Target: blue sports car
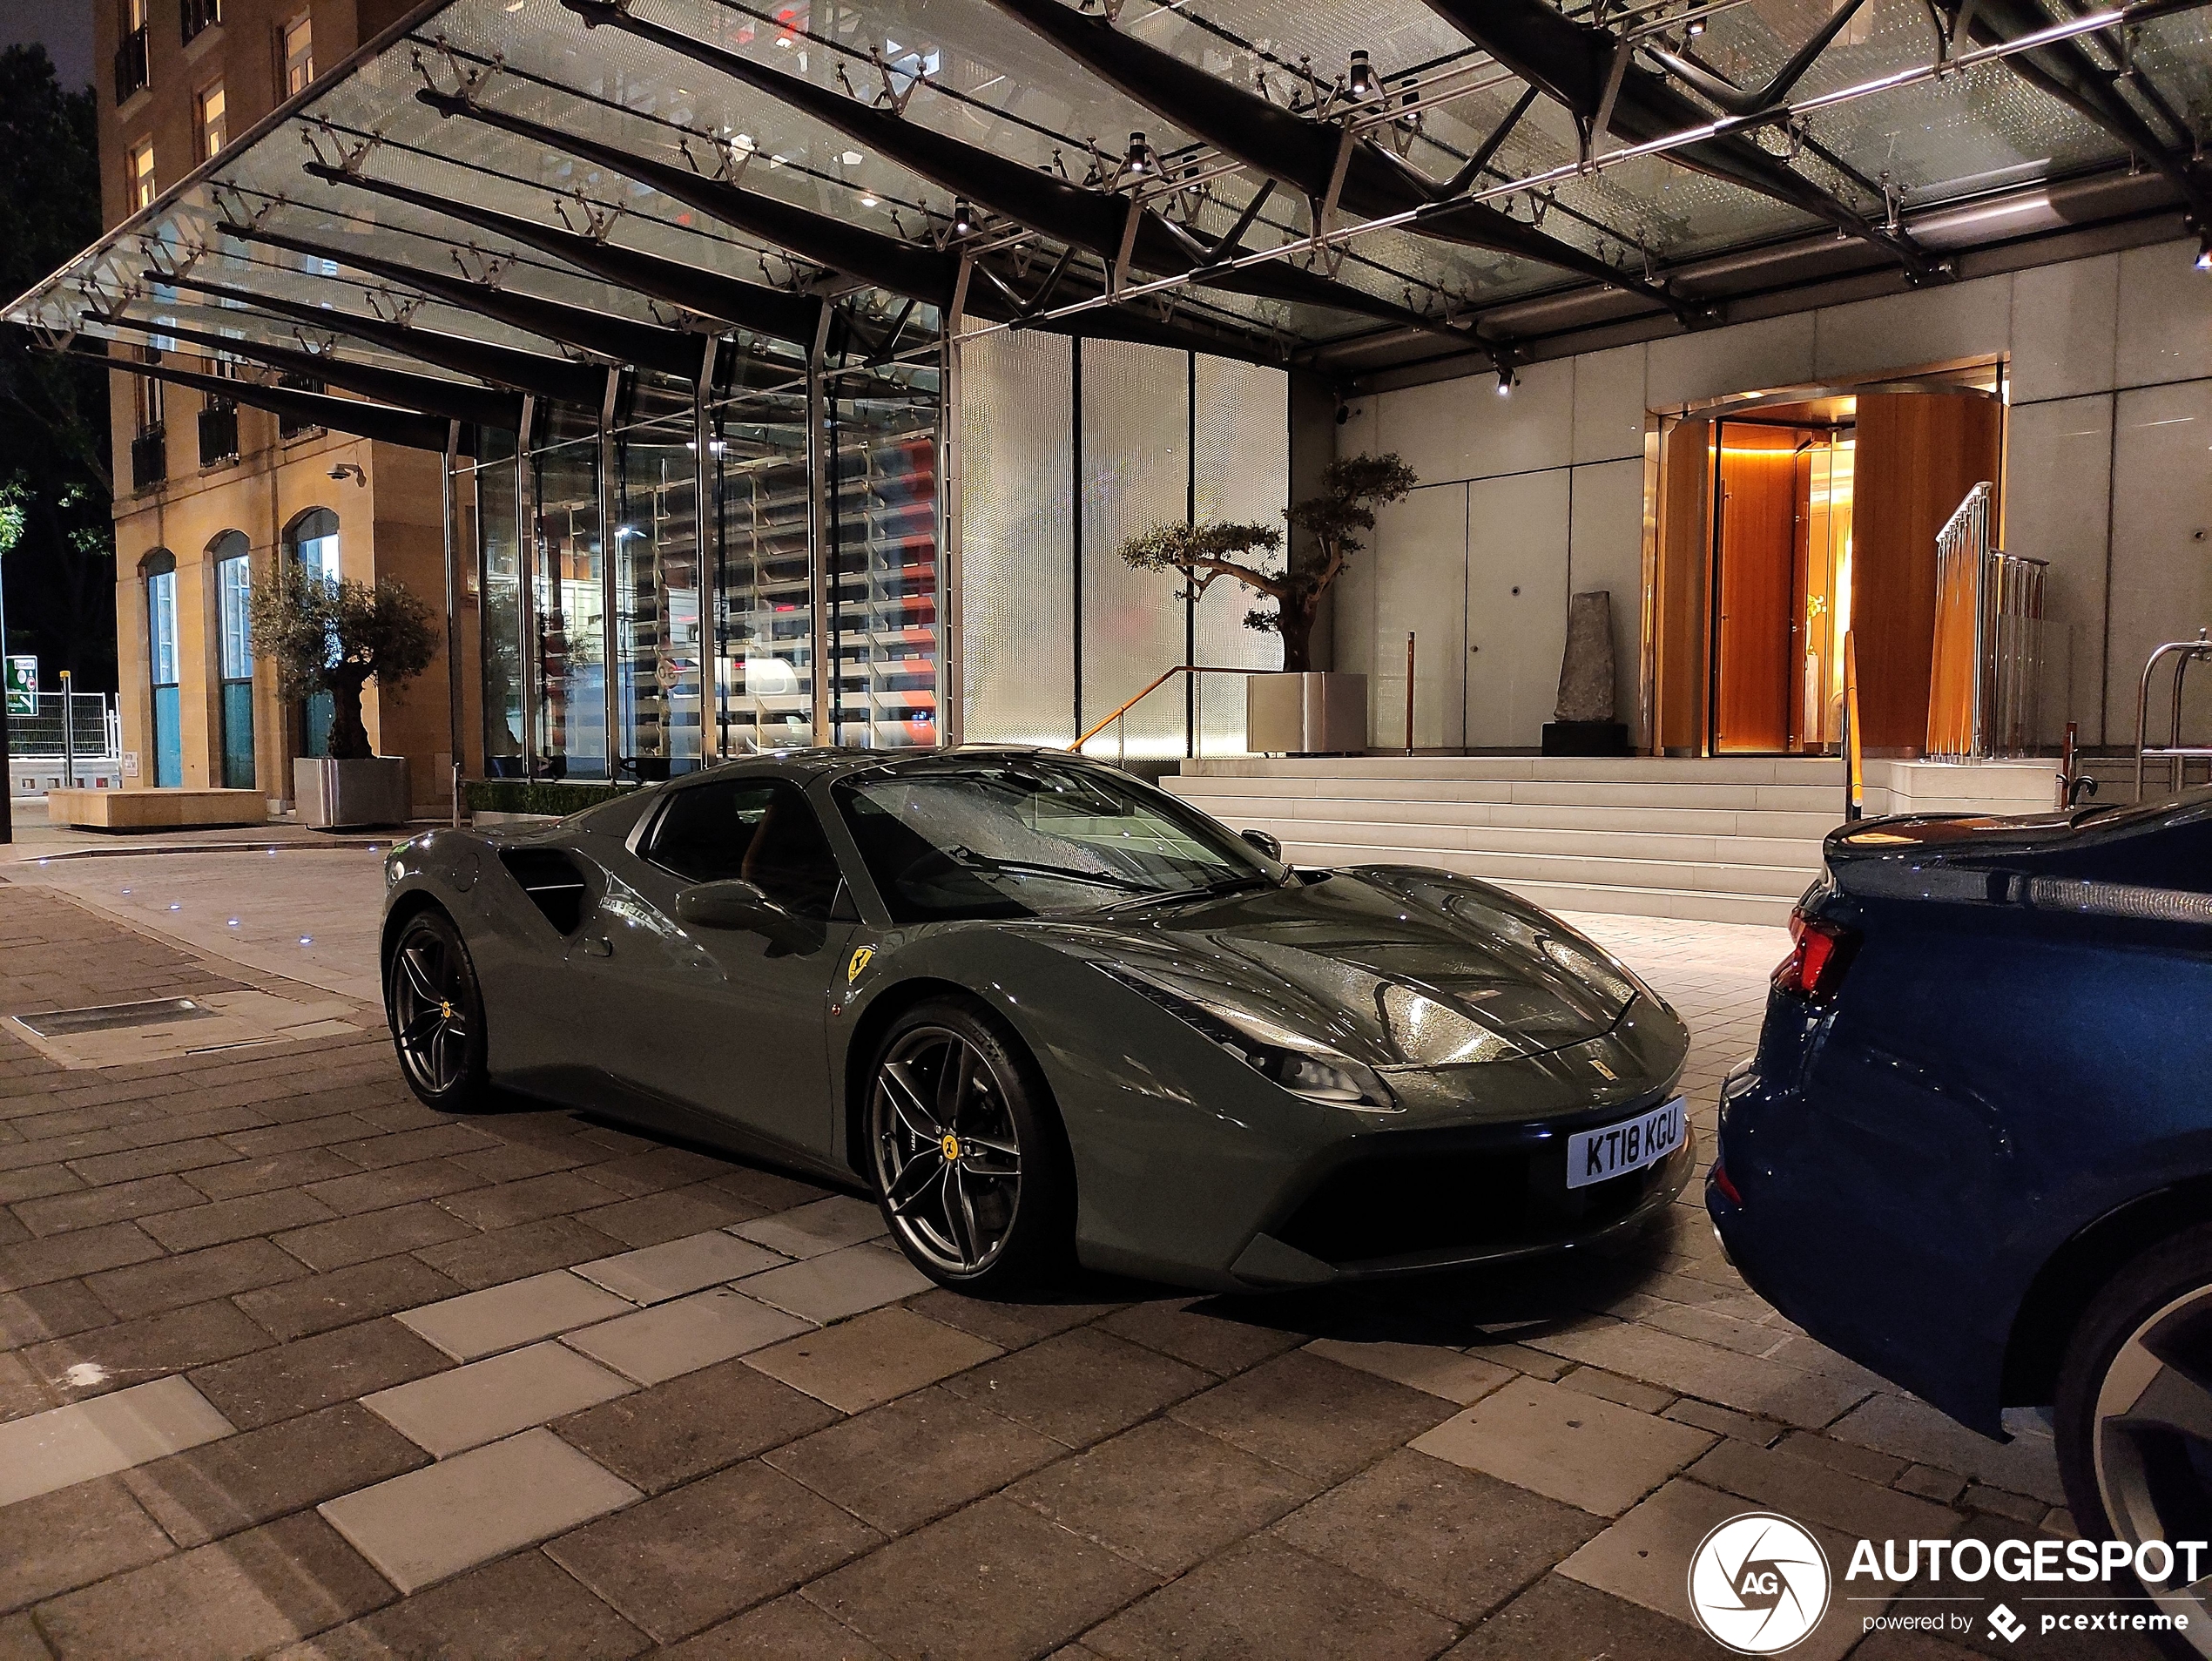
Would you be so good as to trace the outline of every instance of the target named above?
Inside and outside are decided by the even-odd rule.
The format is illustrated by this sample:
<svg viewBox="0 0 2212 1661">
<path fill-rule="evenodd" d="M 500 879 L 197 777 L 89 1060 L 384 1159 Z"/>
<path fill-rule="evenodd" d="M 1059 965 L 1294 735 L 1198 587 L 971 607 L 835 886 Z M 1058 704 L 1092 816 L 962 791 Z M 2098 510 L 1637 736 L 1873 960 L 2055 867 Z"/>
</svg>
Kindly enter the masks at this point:
<svg viewBox="0 0 2212 1661">
<path fill-rule="evenodd" d="M 1817 1338 L 1992 1436 L 2006 1406 L 2052 1406 L 2068 1502 L 2085 1536 L 2141 1542 L 2205 1538 L 2212 1518 L 2212 788 L 2157 802 L 2015 819 L 1929 816 L 1850 825 L 1827 839 L 1824 872 L 1792 918 L 1793 949 L 1776 973 L 1758 1050 L 1723 1084 L 1718 1154 L 1708 1178 L 1707 1202 L 1724 1246 L 1751 1286 Z M 2212 1644 L 2210 1581 L 2148 1589 L 2201 1646 Z"/>
</svg>

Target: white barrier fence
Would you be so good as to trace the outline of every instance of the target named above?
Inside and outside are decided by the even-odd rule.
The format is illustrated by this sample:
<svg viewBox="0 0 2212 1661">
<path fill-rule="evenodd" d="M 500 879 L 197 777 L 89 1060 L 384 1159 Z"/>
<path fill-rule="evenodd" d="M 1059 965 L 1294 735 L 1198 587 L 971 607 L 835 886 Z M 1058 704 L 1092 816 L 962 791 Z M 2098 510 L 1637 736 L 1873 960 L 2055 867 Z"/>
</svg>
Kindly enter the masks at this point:
<svg viewBox="0 0 2212 1661">
<path fill-rule="evenodd" d="M 68 745 L 64 745 L 63 693 L 38 693 L 37 712 L 10 712 L 8 719 L 10 790 L 12 796 L 34 796 L 73 784 L 78 787 L 113 788 L 123 785 L 119 718 L 112 695 L 98 692 L 68 693 Z"/>
</svg>

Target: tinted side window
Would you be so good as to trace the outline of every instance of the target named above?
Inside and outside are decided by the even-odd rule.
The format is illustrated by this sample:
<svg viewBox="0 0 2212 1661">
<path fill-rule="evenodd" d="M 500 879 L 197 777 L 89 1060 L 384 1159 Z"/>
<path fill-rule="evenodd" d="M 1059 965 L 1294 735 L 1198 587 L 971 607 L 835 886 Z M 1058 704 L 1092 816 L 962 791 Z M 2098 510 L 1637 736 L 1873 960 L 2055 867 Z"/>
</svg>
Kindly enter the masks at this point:
<svg viewBox="0 0 2212 1661">
<path fill-rule="evenodd" d="M 647 856 L 652 862 L 692 882 L 741 878 L 755 883 L 772 900 L 798 915 L 825 919 L 830 913 L 842 874 L 813 807 L 795 785 L 777 780 L 732 780 L 672 791 L 666 808 L 654 829 Z"/>
</svg>

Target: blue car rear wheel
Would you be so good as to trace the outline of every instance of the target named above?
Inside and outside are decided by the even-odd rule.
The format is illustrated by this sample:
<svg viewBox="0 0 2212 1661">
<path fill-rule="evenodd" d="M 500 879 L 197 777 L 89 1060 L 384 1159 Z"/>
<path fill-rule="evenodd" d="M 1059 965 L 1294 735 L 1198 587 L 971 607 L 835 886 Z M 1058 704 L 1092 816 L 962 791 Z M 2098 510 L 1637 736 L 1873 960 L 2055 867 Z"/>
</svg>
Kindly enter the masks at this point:
<svg viewBox="0 0 2212 1661">
<path fill-rule="evenodd" d="M 2101 1291 L 2071 1343 L 2059 1379 L 2056 1430 L 2061 1472 L 2075 1523 L 2085 1536 L 2128 1543 L 2202 1541 L 2212 1536 L 2212 1225 L 2189 1230 L 2134 1259 Z M 2178 1564 L 2170 1581 L 2148 1577 L 2141 1588 L 2163 1613 L 2187 1618 L 2184 1631 L 2161 1636 L 2176 1656 L 2212 1656 L 2212 1565 L 2199 1562 L 2200 1577 L 2191 1584 Z"/>
</svg>

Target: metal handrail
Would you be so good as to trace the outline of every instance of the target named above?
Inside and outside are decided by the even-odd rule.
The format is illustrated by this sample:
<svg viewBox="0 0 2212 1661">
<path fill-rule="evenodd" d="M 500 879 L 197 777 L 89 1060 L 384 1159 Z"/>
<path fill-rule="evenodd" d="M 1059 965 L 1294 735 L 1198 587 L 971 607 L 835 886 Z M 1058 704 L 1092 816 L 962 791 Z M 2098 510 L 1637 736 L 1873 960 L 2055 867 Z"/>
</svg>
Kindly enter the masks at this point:
<svg viewBox="0 0 2212 1661">
<path fill-rule="evenodd" d="M 1937 534 L 1936 611 L 1926 753 L 1933 760 L 1966 761 L 2024 753 L 2033 743 L 2040 675 L 2047 562 L 2007 553 L 1993 542 L 1995 496 L 1991 482 L 1976 483 Z"/>
<path fill-rule="evenodd" d="M 1843 749 L 1845 766 L 1845 822 L 1857 822 L 1863 815 L 1863 769 L 1854 631 L 1846 630 L 1844 639 Z"/>
<path fill-rule="evenodd" d="M 1066 749 L 1066 753 L 1076 753 L 1109 726 L 1121 725 L 1117 733 L 1117 765 L 1126 760 L 1125 717 L 1131 709 L 1177 675 L 1215 673 L 1246 676 L 1256 672 L 1248 667 L 1180 665 L 1170 666 L 1136 694 L 1076 738 Z M 1194 723 L 1193 744 L 1194 753 L 1198 741 Z"/>
<path fill-rule="evenodd" d="M 2183 690 L 2187 668 L 2191 662 L 2212 662 L 2212 629 L 2201 627 L 2195 640 L 2170 641 L 2158 645 L 2148 656 L 2140 679 L 2135 736 L 2134 800 L 2143 800 L 2147 756 L 2170 760 L 2169 782 L 2175 794 L 2186 787 L 2188 762 L 2195 758 L 2212 760 L 2212 746 L 2185 746 L 2181 740 Z M 2148 701 L 2154 670 L 2165 657 L 2180 653 L 2173 675 L 2169 741 L 2166 746 L 2146 746 Z"/>
</svg>

